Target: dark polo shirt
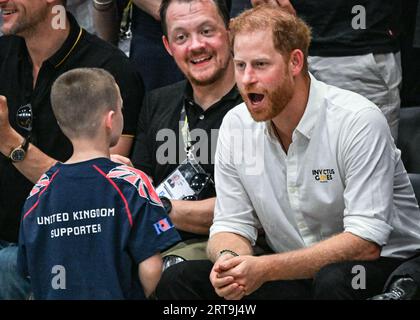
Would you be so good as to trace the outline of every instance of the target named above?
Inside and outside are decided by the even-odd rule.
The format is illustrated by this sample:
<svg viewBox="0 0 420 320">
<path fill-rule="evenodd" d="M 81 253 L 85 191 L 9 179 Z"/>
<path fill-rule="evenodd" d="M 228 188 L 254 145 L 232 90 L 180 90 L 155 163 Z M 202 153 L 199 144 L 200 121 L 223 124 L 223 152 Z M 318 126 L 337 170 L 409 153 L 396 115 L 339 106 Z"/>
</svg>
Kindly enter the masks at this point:
<svg viewBox="0 0 420 320">
<path fill-rule="evenodd" d="M 31 103 L 34 115 L 32 135 L 33 142 L 41 151 L 58 160 L 63 161 L 69 158 L 72 153 L 72 147 L 70 142 L 60 130 L 52 111 L 50 101 L 50 94 L 51 86 L 58 76 L 71 69 L 82 67 L 94 67 L 107 69 L 114 77 L 120 88 L 124 104 L 123 114 L 125 119 L 123 134 L 131 135 L 135 134 L 137 120 L 143 96 L 143 86 L 139 77 L 134 71 L 125 55 L 115 47 L 90 34 L 81 28 L 73 17 L 69 14 L 70 28 L 70 34 L 60 49 L 52 56 L 42 64 L 35 86 L 33 88 L 32 64 L 23 38 L 15 36 L 6 36 L 0 37 L 0 95 L 7 96 L 9 109 L 9 120 L 13 128 L 17 130 L 21 135 L 25 136 L 29 133 L 16 124 L 16 113 L 19 107 Z M 0 155 L 0 239 L 16 242 L 18 238 L 18 228 L 22 206 L 32 186 L 30 182 L 16 170 L 7 157 Z"/>
<path fill-rule="evenodd" d="M 185 146 L 180 127 L 181 113 L 184 104 L 190 130 L 195 158 L 206 172 L 212 175 L 214 181 L 214 158 L 219 128 L 226 113 L 234 107 L 243 102 L 236 86 L 217 102 L 204 111 L 194 100 L 191 85 L 185 80 L 168 86 L 154 90 L 146 94 L 139 119 L 135 145 L 132 155 L 132 161 L 135 167 L 147 173 L 153 180 L 156 187 L 186 158 Z M 204 237 L 201 235 L 197 235 L 184 231 L 178 230 L 183 240 Z"/>
<path fill-rule="evenodd" d="M 202 129 L 201 133 L 205 132 L 207 139 L 200 139 L 201 135 L 199 131 L 196 137 L 192 136 L 196 158 L 206 172 L 214 175 L 214 153 L 217 140 L 217 132 L 226 113 L 238 104 L 243 102 L 236 86 L 217 102 L 204 111 L 193 99 L 192 89 L 188 82 L 184 80 L 175 84 L 154 90 L 146 94 L 139 119 L 135 145 L 132 156 L 132 161 L 135 167 L 147 173 L 153 180 L 156 187 L 186 158 L 180 124 L 181 111 L 184 104 L 188 120 L 190 132 L 194 133 L 194 129 Z M 164 156 L 164 160 L 175 159 L 174 163 L 160 163 L 157 158 Z M 173 133 L 174 139 L 167 134 L 169 132 Z M 207 151 L 207 156 L 199 153 Z"/>
</svg>

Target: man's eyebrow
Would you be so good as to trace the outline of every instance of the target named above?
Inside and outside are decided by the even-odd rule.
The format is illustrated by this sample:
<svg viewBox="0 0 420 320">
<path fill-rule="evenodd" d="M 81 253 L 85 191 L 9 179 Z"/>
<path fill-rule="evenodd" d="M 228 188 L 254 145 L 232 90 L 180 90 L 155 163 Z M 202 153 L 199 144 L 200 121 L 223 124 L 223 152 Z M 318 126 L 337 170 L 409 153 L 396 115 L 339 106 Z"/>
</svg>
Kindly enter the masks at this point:
<svg viewBox="0 0 420 320">
<path fill-rule="evenodd" d="M 201 27 L 205 25 L 210 25 L 208 24 L 213 25 L 217 25 L 217 23 L 215 21 L 208 19 L 204 21 L 199 24 L 198 27 Z"/>
<path fill-rule="evenodd" d="M 198 29 L 206 25 L 217 26 L 218 24 L 213 20 L 207 19 L 199 24 L 195 27 L 193 28 Z M 181 31 L 187 30 L 185 29 L 187 28 L 180 26 L 173 28 L 172 32 Z"/>
<path fill-rule="evenodd" d="M 172 30 L 169 32 L 176 32 L 185 31 L 185 28 L 181 27 L 177 27 Z"/>
</svg>

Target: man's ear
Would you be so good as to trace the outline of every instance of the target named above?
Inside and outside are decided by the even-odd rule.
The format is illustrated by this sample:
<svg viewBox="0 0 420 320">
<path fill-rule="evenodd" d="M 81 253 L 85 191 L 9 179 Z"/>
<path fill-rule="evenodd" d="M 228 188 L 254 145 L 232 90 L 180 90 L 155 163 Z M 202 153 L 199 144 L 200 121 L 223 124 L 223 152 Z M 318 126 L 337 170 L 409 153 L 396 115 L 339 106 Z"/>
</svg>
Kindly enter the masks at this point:
<svg viewBox="0 0 420 320">
<path fill-rule="evenodd" d="M 305 61 L 303 52 L 299 49 L 296 49 L 291 52 L 289 62 L 289 66 L 291 70 L 292 75 L 295 76 L 299 74 L 302 70 L 304 66 L 304 61 Z"/>
<path fill-rule="evenodd" d="M 170 55 L 173 56 L 172 51 L 171 51 L 167 37 L 164 35 L 163 34 L 162 39 L 163 43 L 165 47 L 165 48 Z"/>
</svg>

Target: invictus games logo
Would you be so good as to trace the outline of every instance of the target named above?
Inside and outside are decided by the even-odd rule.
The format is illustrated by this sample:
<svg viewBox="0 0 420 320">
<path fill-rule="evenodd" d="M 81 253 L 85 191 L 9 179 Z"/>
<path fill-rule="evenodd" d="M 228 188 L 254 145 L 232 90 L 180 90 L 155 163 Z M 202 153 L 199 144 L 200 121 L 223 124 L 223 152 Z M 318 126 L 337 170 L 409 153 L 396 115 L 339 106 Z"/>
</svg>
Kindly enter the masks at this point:
<svg viewBox="0 0 420 320">
<path fill-rule="evenodd" d="M 315 180 L 320 182 L 322 183 L 326 183 L 329 181 L 333 180 L 335 172 L 334 169 L 313 169 L 312 171 L 312 175 L 313 175 Z"/>
</svg>

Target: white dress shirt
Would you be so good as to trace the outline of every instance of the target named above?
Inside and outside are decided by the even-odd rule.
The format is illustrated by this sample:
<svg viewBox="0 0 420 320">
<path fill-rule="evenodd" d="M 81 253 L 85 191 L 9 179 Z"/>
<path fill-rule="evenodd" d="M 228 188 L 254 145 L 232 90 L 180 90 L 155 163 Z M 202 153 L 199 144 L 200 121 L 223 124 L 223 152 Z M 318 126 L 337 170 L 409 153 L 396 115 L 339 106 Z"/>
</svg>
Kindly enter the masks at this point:
<svg viewBox="0 0 420 320">
<path fill-rule="evenodd" d="M 227 114 L 220 129 L 216 154 L 215 173 L 217 196 L 214 220 L 210 235 L 220 232 L 231 232 L 241 235 L 255 243 L 258 228 L 262 226 L 265 231 L 268 243 L 275 252 L 283 252 L 303 248 L 342 232 L 348 232 L 382 246 L 381 256 L 404 258 L 412 256 L 420 247 L 420 212 L 407 174 L 401 161 L 400 152 L 395 145 L 385 118 L 374 104 L 360 95 L 318 81 L 311 75 L 310 94 L 304 114 L 292 136 L 292 141 L 286 154 L 274 133 L 271 122 L 255 122 L 251 117 L 244 103 L 236 107 Z"/>
</svg>

